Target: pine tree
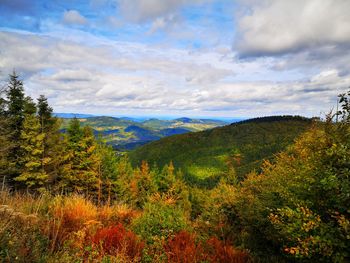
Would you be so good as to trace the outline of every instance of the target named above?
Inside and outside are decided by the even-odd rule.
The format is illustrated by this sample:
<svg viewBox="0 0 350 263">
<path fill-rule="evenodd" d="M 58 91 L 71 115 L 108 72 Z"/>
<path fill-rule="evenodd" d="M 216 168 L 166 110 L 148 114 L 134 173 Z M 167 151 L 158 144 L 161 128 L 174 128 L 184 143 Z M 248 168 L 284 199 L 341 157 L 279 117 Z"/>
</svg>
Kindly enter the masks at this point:
<svg viewBox="0 0 350 263">
<path fill-rule="evenodd" d="M 35 115 L 31 114 L 27 114 L 24 121 L 23 125 L 23 129 L 21 135 L 21 143 L 20 147 L 24 155 L 21 157 L 22 169 L 19 176 L 15 177 L 15 181 L 22 182 L 29 188 L 36 188 L 45 186 L 48 180 L 48 176 L 45 171 L 43 164 L 49 163 L 50 159 L 48 158 L 43 158 L 42 154 L 44 150 L 44 142 L 45 134 L 41 132 L 40 124 L 38 119 Z"/>
</svg>

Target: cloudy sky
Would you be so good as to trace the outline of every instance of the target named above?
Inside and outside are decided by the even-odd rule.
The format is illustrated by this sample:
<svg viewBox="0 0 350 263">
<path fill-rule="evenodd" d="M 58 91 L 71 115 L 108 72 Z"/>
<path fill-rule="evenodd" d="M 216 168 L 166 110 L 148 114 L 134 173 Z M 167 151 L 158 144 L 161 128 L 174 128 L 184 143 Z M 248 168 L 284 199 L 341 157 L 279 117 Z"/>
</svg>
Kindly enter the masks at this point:
<svg viewBox="0 0 350 263">
<path fill-rule="evenodd" d="M 27 93 L 35 98 L 44 93 L 56 112 L 73 112 L 99 114 L 133 116 L 141 115 L 161 116 L 248 117 L 281 114 L 297 114 L 307 116 L 322 116 L 336 104 L 336 95 L 350 88 L 350 1 L 344 0 L 198 0 L 0 0 L 0 80 L 3 84 L 14 68 L 23 78 Z"/>
</svg>

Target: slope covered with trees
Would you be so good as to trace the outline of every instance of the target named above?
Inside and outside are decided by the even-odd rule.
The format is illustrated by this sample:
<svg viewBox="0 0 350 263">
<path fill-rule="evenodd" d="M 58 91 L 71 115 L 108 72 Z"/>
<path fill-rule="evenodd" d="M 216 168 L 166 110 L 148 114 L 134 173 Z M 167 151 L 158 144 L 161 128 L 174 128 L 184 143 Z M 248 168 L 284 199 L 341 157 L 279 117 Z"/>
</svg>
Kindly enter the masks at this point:
<svg viewBox="0 0 350 263">
<path fill-rule="evenodd" d="M 143 160 L 156 165 L 162 166 L 172 161 L 176 168 L 180 168 L 190 180 L 203 179 L 207 181 L 211 181 L 230 173 L 234 167 L 240 181 L 246 173 L 254 169 L 259 169 L 264 159 L 272 159 L 275 154 L 285 149 L 303 132 L 311 126 L 312 120 L 297 116 L 278 116 L 276 117 L 267 117 L 255 119 L 234 123 L 230 125 L 200 132 L 186 134 L 168 137 L 151 143 L 132 151 L 129 155 L 133 164 L 137 165 Z"/>
</svg>

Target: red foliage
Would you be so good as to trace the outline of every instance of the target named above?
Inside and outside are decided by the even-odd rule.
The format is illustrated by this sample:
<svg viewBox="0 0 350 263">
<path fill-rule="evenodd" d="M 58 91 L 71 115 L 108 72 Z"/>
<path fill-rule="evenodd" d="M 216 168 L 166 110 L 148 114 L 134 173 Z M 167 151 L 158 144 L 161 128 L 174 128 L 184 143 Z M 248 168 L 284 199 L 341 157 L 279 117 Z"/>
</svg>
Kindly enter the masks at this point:
<svg viewBox="0 0 350 263">
<path fill-rule="evenodd" d="M 100 245 L 103 250 L 103 252 L 112 255 L 119 253 L 123 253 L 132 259 L 140 258 L 141 256 L 144 245 L 144 243 L 139 241 L 137 237 L 133 232 L 126 230 L 122 224 L 117 224 L 119 225 L 111 227 L 99 229 L 96 233 L 92 238 L 93 244 Z"/>
<path fill-rule="evenodd" d="M 250 257 L 246 252 L 235 249 L 231 246 L 222 242 L 215 237 L 213 237 L 208 240 L 203 244 L 195 242 L 195 236 L 185 231 L 182 231 L 176 234 L 174 238 L 170 239 L 164 247 L 167 256 L 168 262 L 177 263 L 188 263 L 206 261 L 204 262 L 225 263 L 245 263 L 250 261 Z"/>
<path fill-rule="evenodd" d="M 226 244 L 219 240 L 215 237 L 213 237 L 206 241 L 205 248 L 207 255 L 207 260 L 210 262 L 219 262 L 242 263 L 249 262 L 250 257 L 249 256 L 246 252 L 234 249 L 232 246 Z"/>
<path fill-rule="evenodd" d="M 170 239 L 164 247 L 168 260 L 168 262 L 189 263 L 196 262 L 200 262 L 203 258 L 203 251 L 201 245 L 195 243 L 195 236 L 185 231 L 180 231 L 182 232 L 177 233 L 174 238 Z"/>
</svg>

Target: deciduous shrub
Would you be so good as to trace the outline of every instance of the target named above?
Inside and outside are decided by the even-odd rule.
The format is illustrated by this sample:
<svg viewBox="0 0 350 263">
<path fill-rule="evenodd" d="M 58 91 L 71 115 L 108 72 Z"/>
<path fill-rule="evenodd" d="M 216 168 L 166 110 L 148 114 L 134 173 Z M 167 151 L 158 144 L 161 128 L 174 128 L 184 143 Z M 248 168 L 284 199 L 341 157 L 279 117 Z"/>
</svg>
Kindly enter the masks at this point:
<svg viewBox="0 0 350 263">
<path fill-rule="evenodd" d="M 92 241 L 95 246 L 99 247 L 102 254 L 114 255 L 121 254 L 125 254 L 129 258 L 133 260 L 137 260 L 141 258 L 144 245 L 144 243 L 138 240 L 137 236 L 133 232 L 126 230 L 122 224 L 118 224 L 118 225 L 111 227 L 99 229 L 96 233 L 92 238 Z"/>
<path fill-rule="evenodd" d="M 215 237 L 213 237 L 204 242 L 205 241 L 196 240 L 196 236 L 186 231 L 179 231 L 175 236 L 171 238 L 165 243 L 164 248 L 167 258 L 168 262 L 177 263 L 207 262 L 219 263 L 223 262 L 224 263 L 243 263 L 250 262 L 250 258 L 247 252 L 235 249 L 232 246 L 221 241 Z"/>
<path fill-rule="evenodd" d="M 194 235 L 185 231 L 181 231 L 174 236 L 174 237 L 169 239 L 167 243 L 163 246 L 167 257 L 168 262 L 180 263 L 184 263 L 199 262 L 205 259 L 204 251 L 200 243 L 196 244 Z"/>
<path fill-rule="evenodd" d="M 138 218 L 133 221 L 132 226 L 134 231 L 150 244 L 164 240 L 178 232 L 185 229 L 189 229 L 189 225 L 184 213 L 178 206 L 166 204 L 161 201 L 156 203 L 146 203 L 144 213 Z"/>
<path fill-rule="evenodd" d="M 210 262 L 217 263 L 223 262 L 238 263 L 242 263 L 249 262 L 250 258 L 248 253 L 244 251 L 235 249 L 230 245 L 226 244 L 215 237 L 212 237 L 206 241 L 206 243 L 204 246 L 207 260 Z"/>
</svg>

